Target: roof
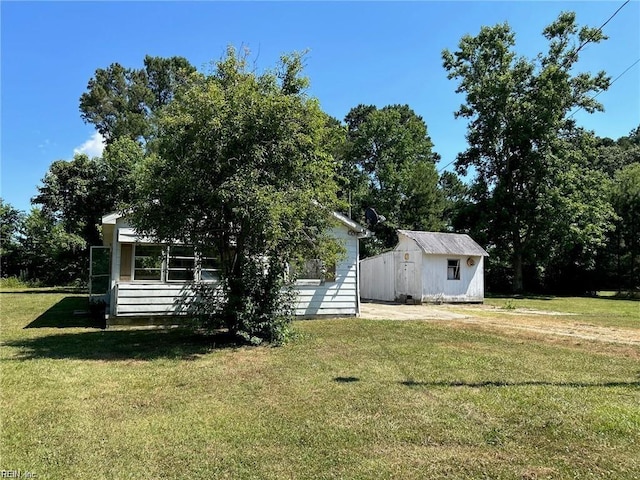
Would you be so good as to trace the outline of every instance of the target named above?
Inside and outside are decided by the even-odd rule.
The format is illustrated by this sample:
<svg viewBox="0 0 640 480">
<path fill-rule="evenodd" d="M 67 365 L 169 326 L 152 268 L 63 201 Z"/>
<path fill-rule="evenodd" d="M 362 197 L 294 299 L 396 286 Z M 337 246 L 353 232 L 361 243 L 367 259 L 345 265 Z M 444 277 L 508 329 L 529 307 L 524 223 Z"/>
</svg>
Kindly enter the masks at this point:
<svg viewBox="0 0 640 480">
<path fill-rule="evenodd" d="M 440 254 L 480 256 L 490 256 L 487 252 L 469 236 L 465 234 L 442 233 L 402 230 L 401 230 L 397 232 L 415 241 L 418 246 L 427 254 Z"/>
<path fill-rule="evenodd" d="M 338 220 L 346 226 L 352 231 L 356 232 L 358 238 L 372 237 L 373 233 L 366 228 L 362 226 L 345 215 L 338 212 L 333 211 L 332 213 L 334 218 Z"/>
<path fill-rule="evenodd" d="M 364 238 L 373 236 L 373 233 L 366 228 L 362 226 L 348 217 L 340 213 L 333 211 L 332 213 L 333 217 L 343 224 L 352 231 L 354 231 L 359 238 Z M 118 219 L 123 217 L 125 215 L 121 212 L 115 212 L 106 215 L 102 217 L 102 224 L 115 224 Z"/>
</svg>

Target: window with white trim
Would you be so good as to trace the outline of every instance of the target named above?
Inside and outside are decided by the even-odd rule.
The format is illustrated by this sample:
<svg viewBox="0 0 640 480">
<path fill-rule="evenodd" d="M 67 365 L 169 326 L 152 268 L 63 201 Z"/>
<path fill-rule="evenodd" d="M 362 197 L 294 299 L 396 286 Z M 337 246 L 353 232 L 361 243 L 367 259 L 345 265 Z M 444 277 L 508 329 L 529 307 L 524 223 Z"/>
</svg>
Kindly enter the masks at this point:
<svg viewBox="0 0 640 480">
<path fill-rule="evenodd" d="M 200 277 L 202 281 L 215 281 L 220 280 L 221 264 L 218 254 L 212 249 L 204 249 L 199 257 L 200 259 Z"/>
<path fill-rule="evenodd" d="M 326 265 L 319 259 L 313 259 L 311 260 L 307 260 L 298 268 L 294 265 L 290 266 L 289 270 L 292 275 L 296 275 L 296 285 L 320 285 L 329 282 L 335 282 L 336 276 L 336 264 Z"/>
<path fill-rule="evenodd" d="M 460 280 L 460 260 L 458 259 L 454 260 L 450 259 L 447 262 L 447 280 Z"/>
<path fill-rule="evenodd" d="M 158 245 L 136 245 L 135 249 L 133 269 L 133 280 L 147 280 L 162 281 L 163 277 L 163 247 Z"/>
<path fill-rule="evenodd" d="M 193 247 L 180 245 L 178 246 L 168 246 L 167 281 L 193 281 L 195 277 L 195 273 L 196 255 Z"/>
<path fill-rule="evenodd" d="M 133 244 L 132 281 L 180 282 L 205 281 L 218 281 L 220 277 L 221 266 L 219 257 L 215 251 L 204 251 L 200 254 L 193 246 L 183 245 L 176 245 L 168 246 L 141 244 Z"/>
</svg>

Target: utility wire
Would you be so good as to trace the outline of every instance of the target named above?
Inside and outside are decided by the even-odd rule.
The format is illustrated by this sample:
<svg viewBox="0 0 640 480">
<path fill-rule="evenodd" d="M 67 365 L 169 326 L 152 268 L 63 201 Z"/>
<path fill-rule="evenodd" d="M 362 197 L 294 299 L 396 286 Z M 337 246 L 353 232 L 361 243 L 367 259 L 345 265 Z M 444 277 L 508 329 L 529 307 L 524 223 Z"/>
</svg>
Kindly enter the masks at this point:
<svg viewBox="0 0 640 480">
<path fill-rule="evenodd" d="M 626 0 L 624 4 L 623 4 L 604 22 L 597 30 L 597 32 L 602 32 L 602 30 L 617 14 L 620 10 L 630 2 L 630 0 Z M 591 36 L 591 37 L 584 41 L 573 54 L 571 60 L 575 59 L 574 58 L 584 46 L 588 43 L 593 40 L 593 36 Z"/>
<path fill-rule="evenodd" d="M 640 58 L 637 59 L 637 60 L 628 67 L 612 81 L 609 85 L 609 87 L 613 85 L 616 81 L 629 71 L 633 67 L 640 62 Z M 584 108 L 581 105 L 579 108 L 575 110 L 572 114 L 567 117 L 567 120 L 571 118 L 581 110 Z M 602 90 L 591 97 L 590 96 L 590 100 L 594 99 L 602 93 L 605 91 L 603 90 Z"/>
</svg>

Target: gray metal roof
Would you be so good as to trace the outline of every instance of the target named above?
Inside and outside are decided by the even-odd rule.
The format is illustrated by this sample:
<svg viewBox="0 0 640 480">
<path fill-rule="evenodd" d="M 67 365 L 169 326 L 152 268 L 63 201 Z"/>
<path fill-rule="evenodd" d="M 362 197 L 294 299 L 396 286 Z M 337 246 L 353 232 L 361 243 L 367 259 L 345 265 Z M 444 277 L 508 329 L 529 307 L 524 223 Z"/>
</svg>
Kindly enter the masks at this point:
<svg viewBox="0 0 640 480">
<path fill-rule="evenodd" d="M 470 237 L 465 234 L 439 233 L 418 231 L 398 230 L 398 233 L 406 236 L 415 241 L 418 246 L 422 249 L 424 253 L 429 254 L 485 256 L 489 256 L 487 252 Z"/>
</svg>

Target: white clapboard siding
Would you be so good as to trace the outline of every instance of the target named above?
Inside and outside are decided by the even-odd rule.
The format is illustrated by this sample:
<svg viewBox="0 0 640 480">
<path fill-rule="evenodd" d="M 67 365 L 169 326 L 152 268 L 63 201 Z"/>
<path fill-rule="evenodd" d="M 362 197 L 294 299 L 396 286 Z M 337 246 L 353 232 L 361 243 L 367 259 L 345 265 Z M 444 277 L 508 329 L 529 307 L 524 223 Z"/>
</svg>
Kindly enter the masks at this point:
<svg viewBox="0 0 640 480">
<path fill-rule="evenodd" d="M 195 297 L 191 284 L 151 283 L 131 283 L 119 283 L 117 289 L 116 316 L 174 315 L 186 313 L 189 300 Z"/>
<path fill-rule="evenodd" d="M 311 317 L 326 315 L 335 316 L 353 316 L 358 314 L 358 274 L 357 270 L 358 254 L 358 241 L 357 237 L 349 235 L 346 228 L 336 228 L 333 232 L 337 239 L 343 242 L 346 251 L 345 256 L 336 266 L 336 281 L 317 285 L 301 285 L 296 287 L 298 294 L 296 309 L 296 316 Z"/>
<path fill-rule="evenodd" d="M 296 285 L 297 296 L 296 315 L 310 317 L 326 315 L 337 316 L 352 316 L 358 314 L 358 280 L 357 263 L 358 253 L 357 236 L 348 235 L 346 228 L 340 227 L 333 231 L 334 235 L 345 244 L 346 255 L 336 266 L 336 281 L 317 285 Z M 115 306 L 116 316 L 134 316 L 175 315 L 184 314 L 186 309 L 182 301 L 194 298 L 194 292 L 191 284 L 151 282 L 119 282 L 115 289 L 116 299 Z"/>
</svg>

